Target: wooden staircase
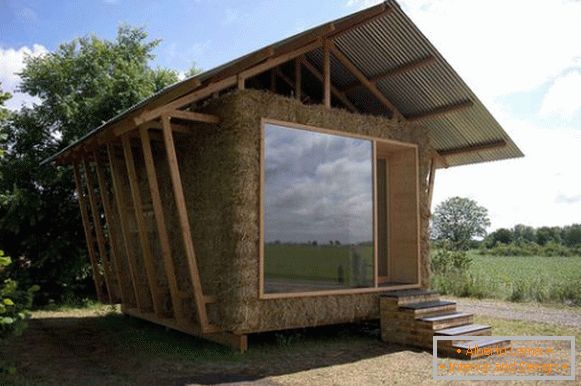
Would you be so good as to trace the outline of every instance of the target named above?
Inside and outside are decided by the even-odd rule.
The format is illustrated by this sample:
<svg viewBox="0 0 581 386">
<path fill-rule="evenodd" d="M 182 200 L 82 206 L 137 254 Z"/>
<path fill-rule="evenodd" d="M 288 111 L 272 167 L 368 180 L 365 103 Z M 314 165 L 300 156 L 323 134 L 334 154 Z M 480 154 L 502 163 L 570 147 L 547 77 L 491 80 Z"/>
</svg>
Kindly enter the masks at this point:
<svg viewBox="0 0 581 386">
<path fill-rule="evenodd" d="M 473 323 L 473 313 L 458 312 L 455 302 L 440 300 L 438 292 L 424 290 L 405 290 L 383 293 L 380 298 L 381 332 L 382 341 L 432 350 L 434 336 L 492 336 L 491 326 Z M 465 359 L 473 359 L 477 356 L 470 357 L 466 355 L 466 349 L 476 346 L 480 349 L 489 348 L 493 349 L 506 347 L 510 345 L 510 340 L 502 340 L 491 339 L 474 341 L 456 340 L 440 341 L 438 345 L 440 355 L 449 356 Z"/>
</svg>

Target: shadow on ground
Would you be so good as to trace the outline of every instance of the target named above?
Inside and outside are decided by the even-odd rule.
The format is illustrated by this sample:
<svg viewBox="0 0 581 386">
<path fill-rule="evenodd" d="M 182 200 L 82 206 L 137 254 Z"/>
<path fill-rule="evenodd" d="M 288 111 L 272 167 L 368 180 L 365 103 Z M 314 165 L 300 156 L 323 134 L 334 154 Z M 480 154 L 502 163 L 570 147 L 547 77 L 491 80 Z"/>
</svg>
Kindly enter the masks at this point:
<svg viewBox="0 0 581 386">
<path fill-rule="evenodd" d="M 87 315 L 34 317 L 24 335 L 0 344 L 0 362 L 0 366 L 16 368 L 16 375 L 0 375 L 0 383 L 25 384 L 53 384 L 114 385 L 145 384 L 168 385 L 207 384 L 220 384 L 254 382 L 261 384 L 277 384 L 270 377 L 359 361 L 408 349 L 398 346 L 384 344 L 380 341 L 377 323 L 333 326 L 251 335 L 249 342 L 249 351 L 243 355 L 212 343 L 114 312 L 98 315 Z"/>
</svg>

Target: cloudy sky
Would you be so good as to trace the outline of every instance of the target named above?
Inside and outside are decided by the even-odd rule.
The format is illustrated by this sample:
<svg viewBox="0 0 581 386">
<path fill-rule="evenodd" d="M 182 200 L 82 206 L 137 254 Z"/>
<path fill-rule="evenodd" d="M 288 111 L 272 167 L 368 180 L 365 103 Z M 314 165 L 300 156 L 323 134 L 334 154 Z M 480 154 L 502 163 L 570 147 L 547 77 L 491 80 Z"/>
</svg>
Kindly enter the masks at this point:
<svg viewBox="0 0 581 386">
<path fill-rule="evenodd" d="M 480 98 L 527 156 L 522 159 L 443 170 L 437 174 L 434 204 L 454 195 L 471 197 L 489 209 L 493 228 L 523 223 L 535 226 L 568 224 L 581 221 L 581 38 L 581 0 L 400 0 L 404 9 Z M 312 26 L 343 16 L 378 2 L 373 0 L 221 0 L 187 0 L 161 1 L 133 0 L 100 0 L 86 1 L 0 0 L 0 79 L 4 88 L 13 91 L 19 82 L 15 72 L 21 70 L 24 55 L 40 55 L 77 36 L 90 33 L 112 39 L 120 22 L 145 26 L 153 37 L 162 39 L 155 64 L 185 71 L 195 62 L 205 70 Z M 31 101 L 28 96 L 17 94 L 9 106 L 15 108 Z"/>
</svg>

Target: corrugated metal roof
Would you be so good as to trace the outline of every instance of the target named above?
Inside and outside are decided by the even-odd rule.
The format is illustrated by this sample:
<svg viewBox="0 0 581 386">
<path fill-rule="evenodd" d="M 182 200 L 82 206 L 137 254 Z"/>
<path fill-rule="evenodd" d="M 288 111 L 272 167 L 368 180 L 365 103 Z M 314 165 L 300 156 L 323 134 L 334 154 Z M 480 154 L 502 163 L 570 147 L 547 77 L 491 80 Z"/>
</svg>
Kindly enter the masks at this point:
<svg viewBox="0 0 581 386">
<path fill-rule="evenodd" d="M 389 0 L 384 3 L 392 9 L 336 37 L 335 46 L 368 77 L 373 77 L 419 59 L 432 56 L 435 60 L 420 67 L 377 81 L 377 87 L 397 108 L 406 117 L 468 100 L 474 102 L 471 107 L 422 120 L 420 124 L 427 129 L 437 150 L 443 151 L 505 139 L 507 146 L 475 152 L 447 156 L 447 164 L 452 166 L 519 157 L 523 154 L 481 102 L 454 70 L 402 10 L 394 0 Z M 261 50 L 259 50 L 228 63 L 173 85 L 136 105 L 108 121 L 48 160 L 53 160 L 81 142 L 135 112 L 140 110 L 193 79 L 203 82 L 218 76 Z M 348 91 L 348 97 L 363 113 L 383 114 L 388 111 L 364 86 Z M 332 57 L 331 64 L 331 83 L 339 89 L 353 84 L 357 80 L 339 61 Z M 327 23 L 281 41 L 270 46 L 275 50 L 286 46 L 331 24 Z M 321 70 L 322 50 L 318 49 L 307 54 L 307 59 L 315 66 Z M 358 15 L 353 14 L 330 23 L 345 22 Z"/>
</svg>

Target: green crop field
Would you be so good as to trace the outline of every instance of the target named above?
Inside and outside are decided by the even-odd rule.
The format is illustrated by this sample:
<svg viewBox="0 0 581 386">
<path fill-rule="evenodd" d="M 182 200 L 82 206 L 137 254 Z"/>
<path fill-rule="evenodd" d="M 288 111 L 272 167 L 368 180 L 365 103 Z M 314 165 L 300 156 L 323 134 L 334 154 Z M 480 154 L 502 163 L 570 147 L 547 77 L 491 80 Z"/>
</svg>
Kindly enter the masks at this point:
<svg viewBox="0 0 581 386">
<path fill-rule="evenodd" d="M 434 276 L 433 285 L 442 292 L 460 296 L 465 296 L 495 298 L 516 301 L 534 301 L 581 305 L 581 257 L 512 256 L 508 257 L 481 255 L 471 252 L 472 262 L 467 274 L 446 275 L 448 277 Z"/>
<path fill-rule="evenodd" d="M 277 278 L 297 278 L 310 280 L 337 282 L 341 275 L 345 282 L 356 280 L 353 276 L 357 266 L 363 269 L 363 276 L 370 277 L 373 271 L 373 247 L 369 245 L 355 246 L 355 253 L 351 246 L 317 246 L 301 244 L 265 244 L 265 259 L 264 264 L 266 277 Z"/>
</svg>

